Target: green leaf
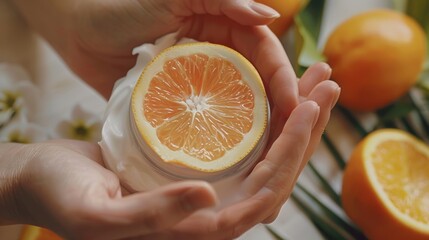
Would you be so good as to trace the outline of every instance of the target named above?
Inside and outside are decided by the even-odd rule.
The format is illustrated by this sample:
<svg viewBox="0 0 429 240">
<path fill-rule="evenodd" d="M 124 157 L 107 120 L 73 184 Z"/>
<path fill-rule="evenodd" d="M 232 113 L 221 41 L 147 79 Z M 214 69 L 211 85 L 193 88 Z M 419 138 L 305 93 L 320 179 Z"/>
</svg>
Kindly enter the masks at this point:
<svg viewBox="0 0 429 240">
<path fill-rule="evenodd" d="M 429 99 L 429 56 L 424 65 L 424 68 L 420 75 L 418 83 L 415 85 L 422 90 L 424 95 Z M 429 46 L 428 47 L 429 49 Z"/>
<path fill-rule="evenodd" d="M 299 55 L 298 60 L 298 65 L 302 67 L 308 67 L 316 62 L 325 61 L 325 58 L 320 52 L 317 48 L 317 44 L 316 40 L 311 37 L 311 35 L 306 29 L 302 28 L 298 28 L 300 35 L 303 39 L 303 47 Z M 301 23 L 301 19 L 297 18 L 296 22 L 299 26 Z"/>
<path fill-rule="evenodd" d="M 311 162 L 310 160 L 308 163 L 308 166 L 312 172 L 313 172 L 320 182 L 324 191 L 326 192 L 333 202 L 335 202 L 340 208 L 341 206 L 341 199 L 339 195 L 333 188 L 329 183 L 315 167 Z"/>
<path fill-rule="evenodd" d="M 429 13 L 428 15 L 429 9 L 429 1 L 425 0 L 408 0 L 406 6 L 406 14 L 407 14 L 416 20 L 422 27 L 426 33 L 428 43 L 429 45 Z M 429 47 L 427 50 L 429 54 Z"/>
<path fill-rule="evenodd" d="M 399 119 L 405 117 L 411 112 L 415 109 L 412 103 L 408 100 L 404 98 L 401 98 L 401 99 L 388 106 L 377 111 L 377 115 L 379 116 L 380 125 L 390 121 L 394 121 L 395 119 Z"/>
<path fill-rule="evenodd" d="M 322 139 L 325 144 L 336 161 L 337 164 L 339 168 L 343 170 L 345 168 L 346 164 L 346 162 L 336 147 L 333 142 L 329 137 L 326 132 L 323 134 L 322 135 Z"/>
<path fill-rule="evenodd" d="M 362 240 L 367 238 L 358 229 L 347 222 L 324 204 L 313 194 L 304 187 L 298 183 L 297 182 L 297 187 L 306 195 L 307 195 L 312 202 L 317 205 L 326 216 L 341 229 L 345 230 L 347 233 L 351 235 L 356 239 Z"/>
<path fill-rule="evenodd" d="M 335 106 L 352 125 L 357 131 L 360 135 L 362 137 L 366 137 L 364 136 L 368 135 L 368 131 L 362 126 L 358 119 L 354 116 L 352 112 L 345 108 L 339 105 Z"/>
<path fill-rule="evenodd" d="M 401 122 L 405 130 L 418 138 L 422 139 L 422 138 L 418 132 L 415 128 L 413 124 L 410 122 L 408 118 L 404 117 L 403 117 L 399 119 Z"/>
<path fill-rule="evenodd" d="M 309 2 L 306 6 L 295 18 L 295 24 L 296 28 L 295 37 L 296 54 L 297 58 L 294 62 L 295 69 L 300 76 L 303 73 L 305 68 L 311 65 L 316 62 L 325 61 L 325 58 L 321 52 L 317 49 L 317 43 L 320 31 L 320 25 L 322 21 L 323 10 L 325 1 L 321 0 L 314 1 L 314 0 Z"/>
<path fill-rule="evenodd" d="M 405 12 L 410 16 L 416 20 L 422 27 L 426 34 L 427 46 L 427 56 L 426 61 L 424 65 L 424 68 L 419 78 L 419 82 L 415 85 L 420 88 L 425 96 L 427 102 L 429 102 L 429 13 L 428 15 L 429 9 L 429 0 L 407 0 L 406 3 L 406 8 Z"/>
<path fill-rule="evenodd" d="M 325 2 L 325 0 L 311 0 L 313 1 L 309 1 L 305 8 L 295 17 L 300 19 L 302 24 L 301 26 L 305 28 L 313 39 L 317 40 L 319 36 L 321 24 L 322 21 Z"/>
<path fill-rule="evenodd" d="M 406 131 L 412 134 L 416 137 L 422 139 L 424 138 L 416 126 L 417 122 L 410 120 L 411 113 L 416 113 L 420 120 L 421 127 L 425 128 L 425 129 L 429 128 L 429 124 L 424 116 L 423 117 L 422 111 L 409 93 L 403 97 L 389 106 L 386 107 L 377 111 L 377 115 L 379 120 L 374 128 L 374 130 L 381 127 L 396 128 L 404 129 Z"/>
<path fill-rule="evenodd" d="M 274 236 L 274 239 L 279 240 L 286 240 L 286 239 L 282 237 L 273 229 L 271 227 L 267 225 L 265 225 L 265 227 L 269 233 L 270 233 L 273 238 Z"/>
<path fill-rule="evenodd" d="M 411 101 L 411 102 L 415 108 L 418 116 L 420 120 L 422 127 L 423 128 L 425 132 L 429 134 L 429 122 L 427 118 L 425 117 L 423 113 L 424 109 L 429 109 L 429 98 L 427 98 L 426 102 L 427 103 L 423 102 L 419 104 L 417 103 L 412 94 L 409 94 L 409 98 Z"/>
<path fill-rule="evenodd" d="M 314 210 L 314 207 L 307 203 L 294 192 L 291 195 L 291 197 L 298 206 L 302 211 L 310 220 L 319 231 L 326 239 L 345 240 L 348 238 L 342 233 L 339 230 L 332 222 L 330 222 L 325 218 L 324 218 Z"/>
</svg>

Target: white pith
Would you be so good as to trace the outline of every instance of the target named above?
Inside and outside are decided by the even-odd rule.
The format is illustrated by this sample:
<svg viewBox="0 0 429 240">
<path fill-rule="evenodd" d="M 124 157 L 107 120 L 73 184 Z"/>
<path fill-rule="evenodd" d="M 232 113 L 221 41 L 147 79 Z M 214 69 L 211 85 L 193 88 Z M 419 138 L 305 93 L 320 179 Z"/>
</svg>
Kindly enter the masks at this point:
<svg viewBox="0 0 429 240">
<path fill-rule="evenodd" d="M 383 187 L 379 181 L 374 166 L 371 161 L 371 155 L 377 148 L 379 143 L 386 141 L 409 141 L 413 143 L 413 146 L 415 146 L 417 151 L 424 153 L 424 155 L 429 156 L 429 148 L 422 143 L 418 144 L 414 144 L 414 143 L 410 136 L 405 135 L 397 130 L 392 130 L 381 130 L 377 135 L 379 136 L 374 136 L 366 142 L 365 151 L 363 154 L 365 159 L 364 164 L 367 173 L 372 186 L 374 187 L 376 192 L 378 196 L 389 211 L 397 219 L 406 225 L 413 229 L 417 229 L 425 234 L 429 234 L 429 225 L 421 222 L 400 211 L 394 204 L 390 199 L 387 193 L 383 189 Z"/>
</svg>

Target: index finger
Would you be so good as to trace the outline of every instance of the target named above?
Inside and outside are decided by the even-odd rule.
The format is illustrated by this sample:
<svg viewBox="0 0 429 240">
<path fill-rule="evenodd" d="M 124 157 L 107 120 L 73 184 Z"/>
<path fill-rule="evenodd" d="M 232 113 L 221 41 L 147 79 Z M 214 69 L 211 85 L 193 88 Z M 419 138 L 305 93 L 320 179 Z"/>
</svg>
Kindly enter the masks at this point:
<svg viewBox="0 0 429 240">
<path fill-rule="evenodd" d="M 312 130 L 318 118 L 320 109 L 316 102 L 308 101 L 297 106 L 286 123 L 282 132 L 270 148 L 264 160 L 258 163 L 254 169 L 246 179 L 243 185 L 243 189 L 247 195 L 253 195 L 263 188 L 267 188 L 276 193 L 285 189 L 292 188 L 295 178 L 299 171 L 302 160 L 311 137 Z"/>
<path fill-rule="evenodd" d="M 223 235 L 235 236 L 242 233 L 271 215 L 274 209 L 287 198 L 293 187 L 307 146 L 310 140 L 311 130 L 316 122 L 319 114 L 319 107 L 314 101 L 309 101 L 299 105 L 291 114 L 290 118 L 285 125 L 283 133 L 278 138 L 269 151 L 265 159 L 259 163 L 244 181 L 242 187 L 241 196 L 244 200 L 223 209 L 219 212 L 218 221 L 218 229 L 222 229 Z"/>
</svg>

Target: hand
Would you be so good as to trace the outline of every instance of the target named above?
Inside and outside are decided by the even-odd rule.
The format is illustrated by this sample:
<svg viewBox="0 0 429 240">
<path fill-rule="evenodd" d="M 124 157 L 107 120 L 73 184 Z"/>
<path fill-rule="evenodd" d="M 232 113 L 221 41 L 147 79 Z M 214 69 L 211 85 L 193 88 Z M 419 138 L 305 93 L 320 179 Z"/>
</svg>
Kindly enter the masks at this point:
<svg viewBox="0 0 429 240">
<path fill-rule="evenodd" d="M 193 213 L 199 209 L 214 206 L 217 200 L 212 188 L 206 183 L 195 181 L 175 183 L 149 192 L 127 195 L 122 192 L 118 178 L 111 172 L 103 167 L 101 153 L 97 144 L 74 141 L 59 140 L 29 145 L 9 144 L 0 144 L 0 176 L 5 176 L 8 181 L 0 183 L 0 219 L 4 219 L 11 223 L 27 223 L 50 228 L 68 239 L 129 239 L 231 239 L 240 235 L 258 223 L 273 221 L 290 194 L 298 176 L 317 143 L 329 117 L 329 113 L 338 96 L 338 86 L 332 82 L 323 80 L 329 73 L 325 64 L 316 64 L 306 73 L 299 82 L 302 101 L 288 117 L 274 107 L 272 117 L 270 143 L 265 156 L 244 181 L 241 193 L 244 200 L 218 212 L 209 211 Z"/>
<path fill-rule="evenodd" d="M 69 64 L 88 81 L 99 89 L 99 83 L 117 79 L 123 76 L 125 72 L 135 64 L 135 57 L 130 54 L 133 48 L 143 43 L 152 42 L 167 33 L 180 31 L 180 37 L 189 37 L 201 41 L 208 41 L 225 45 L 244 53 L 253 51 L 255 46 L 269 47 L 268 42 L 260 42 L 265 38 L 276 38 L 266 26 L 265 32 L 261 32 L 254 26 L 271 23 L 279 14 L 264 5 L 252 1 L 234 0 L 199 0 L 195 1 L 189 0 L 176 1 L 172 0 L 152 1 L 145 0 L 133 1 L 129 1 L 111 2 L 104 3 L 100 14 L 100 2 L 94 1 L 83 4 L 76 21 L 77 25 L 73 34 L 79 41 L 75 42 L 85 51 L 72 51 L 68 58 L 70 60 Z M 244 55 L 257 65 L 256 59 L 262 60 L 264 56 L 250 55 Z M 272 68 L 278 66 L 283 63 L 276 63 Z"/>
<path fill-rule="evenodd" d="M 169 32 L 179 31 L 181 36 L 223 44 L 238 50 L 255 65 L 261 75 L 268 93 L 272 110 L 270 141 L 265 156 L 245 180 L 242 193 L 244 200 L 216 213 L 192 215 L 186 218 L 183 214 L 173 218 L 177 221 L 164 223 L 166 213 L 150 214 L 148 218 L 155 223 L 152 230 L 145 228 L 137 228 L 139 218 L 105 219 L 88 225 L 80 223 L 75 219 L 70 226 L 65 224 L 58 226 L 54 224 L 46 224 L 60 232 L 85 236 L 119 237 L 119 234 L 141 235 L 141 239 L 229 239 L 238 236 L 259 222 L 269 222 L 274 219 L 291 192 L 296 180 L 318 143 L 329 118 L 332 106 L 336 103 L 339 93 L 339 87 L 329 80 L 330 70 L 326 64 L 315 64 L 298 80 L 278 39 L 266 26 L 259 26 L 272 21 L 276 15 L 252 1 L 228 0 L 184 0 L 132 1 L 94 0 L 90 1 L 76 0 L 74 1 L 58 1 L 53 4 L 45 4 L 46 7 L 61 5 L 62 9 L 70 9 L 59 15 L 64 21 L 43 21 L 43 13 L 40 18 L 34 18 L 34 23 L 57 50 L 73 70 L 107 97 L 115 80 L 124 75 L 135 63 L 135 58 L 130 55 L 132 48 L 145 42 L 153 40 Z M 46 0 L 30 1 L 14 0 L 22 11 L 32 16 L 32 8 L 28 5 L 50 1 Z M 214 196 L 209 187 L 199 185 L 201 193 L 206 199 L 207 207 L 214 202 Z M 139 212 L 144 226 L 149 222 L 143 215 L 149 214 L 140 209 L 140 205 L 131 204 L 128 209 Z M 127 199 L 143 198 L 153 192 L 114 198 L 127 204 Z M 115 231 L 116 227 L 122 227 L 129 225 L 135 228 L 128 231 Z M 181 187 L 176 185 L 161 189 L 158 191 L 175 191 Z M 48 34 L 59 27 L 66 37 L 60 34 Z M 102 204 L 104 211 L 95 211 L 99 213 L 108 210 L 108 205 Z M 62 222 L 68 221 L 65 213 Z M 73 7 L 63 7 L 71 2 Z M 112 199 L 112 194 L 103 195 Z M 107 224 L 108 228 L 101 228 Z"/>
<path fill-rule="evenodd" d="M 58 140 L 49 142 L 25 145 L 15 144 L 0 144 L 0 176 L 5 177 L 0 184 L 0 219 L 9 224 L 14 223 L 26 223 L 45 227 L 55 231 L 67 239 L 90 240 L 103 239 L 101 240 L 118 239 L 137 235 L 142 236 L 159 231 L 172 226 L 198 209 L 215 205 L 217 200 L 212 189 L 207 183 L 193 181 L 174 184 L 149 192 L 123 196 L 118 179 L 113 173 L 103 167 L 100 149 L 97 144 L 64 140 Z"/>
<path fill-rule="evenodd" d="M 111 0 L 68 0 L 62 1 L 40 0 L 35 1 L 17 0 L 12 0 L 34 28 L 38 30 L 51 44 L 67 63 L 71 69 L 106 97 L 108 97 L 115 81 L 124 76 L 129 69 L 135 64 L 136 57 L 132 55 L 132 49 L 144 43 L 151 42 L 167 33 L 180 31 L 182 36 L 190 37 L 202 41 L 210 41 L 227 45 L 240 51 L 249 53 L 256 46 L 263 48 L 270 48 L 271 40 L 265 41 L 264 38 L 276 38 L 267 28 L 262 32 L 254 26 L 269 23 L 275 19 L 278 15 L 274 10 L 249 0 L 123 0 L 119 1 Z M 247 54 L 246 57 L 263 62 L 264 56 L 251 55 Z M 269 63 L 265 65 L 275 64 L 271 67 L 267 67 L 266 72 L 284 63 L 280 63 Z M 278 42 L 275 47 L 280 47 Z"/>
<path fill-rule="evenodd" d="M 244 181 L 240 194 L 245 199 L 216 213 L 208 212 L 193 215 L 181 222 L 173 228 L 138 239 L 210 239 L 216 240 L 223 239 L 233 239 L 239 236 L 252 227 L 259 223 L 270 223 L 276 218 L 281 208 L 291 193 L 299 175 L 317 146 L 330 116 L 330 111 L 337 102 L 340 90 L 337 84 L 328 80 L 330 73 L 330 69 L 326 64 L 321 63 L 311 66 L 298 82 L 300 97 L 300 103 L 288 117 L 275 101 L 271 119 L 270 143 L 266 148 L 267 153 Z M 278 86 L 279 94 L 286 85 Z"/>
</svg>

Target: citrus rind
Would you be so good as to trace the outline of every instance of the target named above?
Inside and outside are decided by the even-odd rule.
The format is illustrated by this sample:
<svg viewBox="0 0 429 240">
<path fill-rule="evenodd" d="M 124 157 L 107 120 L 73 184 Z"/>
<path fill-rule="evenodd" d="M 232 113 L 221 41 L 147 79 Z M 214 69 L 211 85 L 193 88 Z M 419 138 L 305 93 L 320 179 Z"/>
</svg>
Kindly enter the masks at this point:
<svg viewBox="0 0 429 240">
<path fill-rule="evenodd" d="M 382 202 L 383 204 L 392 215 L 403 224 L 407 226 L 411 229 L 414 229 L 429 236 L 429 225 L 416 220 L 408 215 L 402 212 L 394 205 L 378 180 L 374 166 L 371 161 L 372 157 L 371 156 L 376 150 L 379 144 L 386 141 L 395 141 L 404 142 L 412 144 L 416 151 L 421 152 L 425 156 L 429 156 L 429 148 L 423 142 L 419 141 L 409 134 L 399 130 L 389 129 L 384 129 L 386 130 L 381 130 L 374 133 L 367 140 L 363 149 L 365 149 L 363 153 L 364 162 L 364 166 L 368 175 L 368 178 L 378 197 Z"/>
</svg>

